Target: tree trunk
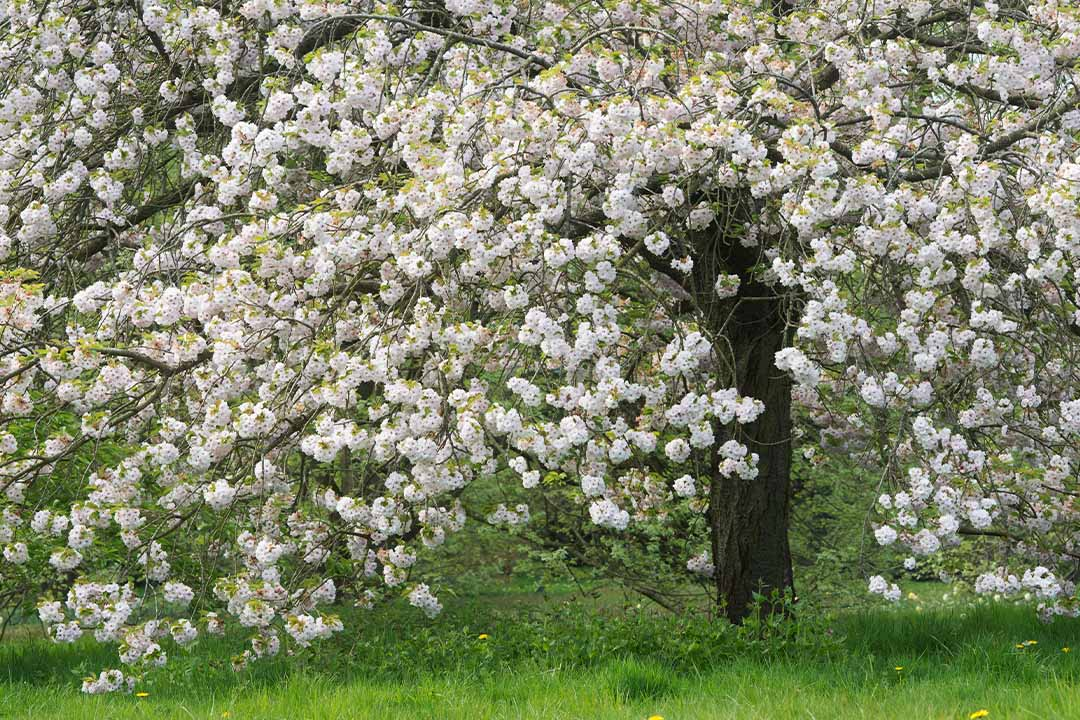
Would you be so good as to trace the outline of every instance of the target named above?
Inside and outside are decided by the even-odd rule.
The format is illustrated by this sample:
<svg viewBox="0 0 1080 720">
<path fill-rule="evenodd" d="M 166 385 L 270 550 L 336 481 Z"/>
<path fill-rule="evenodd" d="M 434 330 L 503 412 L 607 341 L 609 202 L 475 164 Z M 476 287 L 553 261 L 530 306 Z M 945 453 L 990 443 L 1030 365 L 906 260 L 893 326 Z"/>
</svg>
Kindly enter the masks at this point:
<svg viewBox="0 0 1080 720">
<path fill-rule="evenodd" d="M 771 594 L 794 588 L 788 533 L 791 459 L 791 379 L 775 366 L 774 354 L 789 344 L 797 305 L 790 291 L 761 283 L 759 269 L 764 260 L 756 243 L 745 244 L 730 229 L 751 222 L 752 201 L 733 193 L 727 200 L 729 214 L 723 223 L 689 236 L 695 254 L 693 285 L 695 304 L 705 315 L 700 319 L 712 338 L 723 382 L 734 384 L 740 394 L 763 401 L 766 410 L 753 424 L 713 428 L 719 444 L 733 437 L 759 456 L 757 477 L 746 481 L 738 476 L 724 477 L 718 471 L 719 459 L 714 452 L 708 518 L 710 526 L 715 585 L 719 607 L 732 622 L 741 622 L 751 611 L 755 591 L 766 597 L 760 608 L 764 614 L 779 610 L 771 600 Z M 721 299 L 713 288 L 720 274 L 737 274 L 740 280 L 737 297 Z"/>
<path fill-rule="evenodd" d="M 767 614 L 780 609 L 770 600 L 774 591 L 784 591 L 794 586 L 788 534 L 791 455 L 791 385 L 789 377 L 774 366 L 774 354 L 787 345 L 789 333 L 783 298 L 763 300 L 742 300 L 727 321 L 723 334 L 734 360 L 738 393 L 763 401 L 766 411 L 753 423 L 742 427 L 737 438 L 759 457 L 757 478 L 745 480 L 737 476 L 724 477 L 715 471 L 720 462 L 714 459 L 709 514 L 718 604 L 728 619 L 738 623 L 750 613 L 755 591 L 766 597 L 760 611 Z M 764 299 L 774 294 L 774 289 L 749 281 L 739 295 Z"/>
</svg>

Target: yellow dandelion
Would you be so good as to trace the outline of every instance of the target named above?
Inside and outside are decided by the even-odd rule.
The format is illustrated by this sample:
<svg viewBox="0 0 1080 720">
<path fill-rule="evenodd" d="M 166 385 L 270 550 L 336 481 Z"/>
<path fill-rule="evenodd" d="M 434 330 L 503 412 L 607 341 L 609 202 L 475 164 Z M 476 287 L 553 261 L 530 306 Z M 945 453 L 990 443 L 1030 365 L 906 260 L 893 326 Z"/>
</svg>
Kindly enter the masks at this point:
<svg viewBox="0 0 1080 720">
<path fill-rule="evenodd" d="M 1066 653 L 1070 652 L 1070 648 L 1066 646 L 1062 648 L 1062 652 L 1065 653 Z"/>
<path fill-rule="evenodd" d="M 231 713 L 227 710 L 222 712 L 221 717 L 223 718 L 227 718 L 231 717 Z"/>
<path fill-rule="evenodd" d="M 485 640 L 489 639 L 489 635 L 485 633 L 482 633 L 478 635 L 478 639 L 481 640 Z"/>
<path fill-rule="evenodd" d="M 1018 649 L 1022 649 L 1026 646 L 1022 643 L 1019 643 L 1014 646 Z"/>
<path fill-rule="evenodd" d="M 986 717 L 990 714 L 988 710 L 984 709 L 979 710 L 969 714 L 969 720 L 975 720 Z"/>
<path fill-rule="evenodd" d="M 904 666 L 895 666 L 894 669 L 895 671 L 899 672 L 903 670 L 904 668 Z"/>
<path fill-rule="evenodd" d="M 1029 641 L 1025 641 L 1024 645 L 1030 646 L 1032 645 L 1036 645 L 1038 644 L 1037 640 L 1027 640 Z"/>
<path fill-rule="evenodd" d="M 150 693 L 146 692 L 136 692 L 134 697 L 143 698 L 148 697 Z"/>
<path fill-rule="evenodd" d="M 648 720 L 664 720 L 663 716 L 659 715 L 653 715 L 648 718 Z"/>
</svg>

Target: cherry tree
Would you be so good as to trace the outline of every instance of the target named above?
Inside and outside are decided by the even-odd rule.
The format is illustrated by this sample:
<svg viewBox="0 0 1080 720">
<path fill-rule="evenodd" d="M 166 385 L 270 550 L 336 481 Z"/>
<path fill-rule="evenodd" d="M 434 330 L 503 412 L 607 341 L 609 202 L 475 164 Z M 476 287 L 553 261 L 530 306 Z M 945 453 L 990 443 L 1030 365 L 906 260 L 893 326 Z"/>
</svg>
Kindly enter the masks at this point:
<svg viewBox="0 0 1080 720">
<path fill-rule="evenodd" d="M 397 593 L 431 616 L 440 611 L 436 577 L 419 577 L 414 565 L 467 523 L 467 490 L 478 482 L 503 484 L 509 496 L 557 499 L 609 534 L 685 511 L 700 519 L 711 542 L 679 561 L 713 581 L 717 600 L 732 620 L 743 618 L 754 594 L 792 587 L 787 531 L 791 453 L 855 433 L 877 451 L 865 481 L 882 486 L 875 537 L 927 556 L 974 534 L 1000 539 L 1009 555 L 976 581 L 980 591 L 1036 593 L 1048 613 L 1073 611 L 1079 409 L 1075 358 L 1080 338 L 1074 259 L 1079 251 L 1080 11 L 1070 3 L 879 0 L 630 2 L 249 0 L 245 2 L 6 0 L 0 4 L 0 604 L 33 607 L 58 642 L 89 634 L 118 646 L 125 667 L 86 681 L 87 692 L 122 689 L 176 646 L 235 624 L 251 637 L 237 665 L 341 631 L 330 605 L 346 599 L 364 606 Z M 528 501 L 483 508 L 483 522 L 513 526 L 530 521 Z M 810 413 L 813 428 L 792 427 L 793 401 Z M 896 588 L 877 576 L 870 589 L 892 597 Z"/>
</svg>

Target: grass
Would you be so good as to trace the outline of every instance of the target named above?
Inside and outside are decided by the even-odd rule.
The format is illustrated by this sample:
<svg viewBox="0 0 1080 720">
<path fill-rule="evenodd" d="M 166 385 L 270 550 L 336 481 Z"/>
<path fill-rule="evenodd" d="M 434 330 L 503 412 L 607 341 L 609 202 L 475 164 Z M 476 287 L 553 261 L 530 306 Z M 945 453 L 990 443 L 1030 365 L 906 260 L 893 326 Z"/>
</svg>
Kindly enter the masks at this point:
<svg viewBox="0 0 1080 720">
<path fill-rule="evenodd" d="M 700 620 L 690 622 L 636 610 L 583 612 L 576 604 L 510 606 L 504 597 L 501 602 L 450 605 L 442 617 L 430 622 L 410 611 L 391 608 L 352 618 L 345 633 L 311 654 L 265 662 L 238 674 L 229 669 L 228 657 L 241 646 L 204 639 L 191 653 L 175 652 L 166 670 L 149 677 L 137 688 L 149 696 L 85 697 L 78 692 L 78 677 L 116 663 L 111 650 L 81 645 L 71 648 L 24 637 L 0 645 L 0 718 L 124 719 L 129 718 L 333 719 L 344 718 L 537 718 L 642 719 L 658 714 L 667 719 L 784 718 L 966 718 L 979 709 L 989 710 L 988 718 L 1080 718 L 1080 622 L 1064 619 L 1041 625 L 1030 609 L 999 605 L 962 608 L 871 610 L 845 613 L 824 621 L 801 619 L 792 630 L 762 634 Z"/>
</svg>

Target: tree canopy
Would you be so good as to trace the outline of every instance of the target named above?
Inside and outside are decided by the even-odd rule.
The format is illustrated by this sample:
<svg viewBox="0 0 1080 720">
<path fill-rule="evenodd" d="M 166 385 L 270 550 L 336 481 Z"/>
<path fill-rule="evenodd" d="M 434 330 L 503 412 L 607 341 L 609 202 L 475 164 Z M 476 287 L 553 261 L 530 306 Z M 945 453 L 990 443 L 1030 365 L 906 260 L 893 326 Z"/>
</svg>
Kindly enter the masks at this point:
<svg viewBox="0 0 1080 720">
<path fill-rule="evenodd" d="M 0 20 L 0 607 L 35 605 L 55 639 L 117 642 L 125 668 L 86 682 L 87 691 L 119 690 L 140 668 L 165 662 L 168 647 L 235 623 L 251 632 L 241 663 L 342 629 L 327 607 L 346 599 L 364 604 L 398 593 L 429 615 L 440 611 L 436 577 L 416 577 L 413 564 L 470 521 L 521 526 L 539 502 L 561 503 L 612 535 L 688 512 L 708 529 L 709 543 L 676 560 L 713 580 L 717 598 L 737 620 L 755 589 L 783 589 L 793 582 L 786 535 L 791 447 L 837 449 L 856 439 L 875 451 L 864 482 L 881 487 L 875 538 L 910 548 L 913 563 L 974 535 L 1001 539 L 1001 565 L 977 578 L 981 592 L 1035 592 L 1045 613 L 1075 612 L 1077 438 L 1080 434 L 1080 308 L 1075 265 L 1080 249 L 1080 11 L 1072 2 L 935 0 L 375 1 L 3 0 Z M 497 483 L 514 499 L 468 518 L 462 496 L 478 481 Z M 876 576 L 869 590 L 894 597 L 898 589 Z M 792 402 L 810 421 L 792 424 Z"/>
</svg>

